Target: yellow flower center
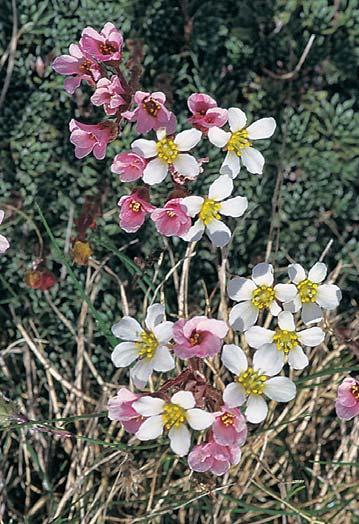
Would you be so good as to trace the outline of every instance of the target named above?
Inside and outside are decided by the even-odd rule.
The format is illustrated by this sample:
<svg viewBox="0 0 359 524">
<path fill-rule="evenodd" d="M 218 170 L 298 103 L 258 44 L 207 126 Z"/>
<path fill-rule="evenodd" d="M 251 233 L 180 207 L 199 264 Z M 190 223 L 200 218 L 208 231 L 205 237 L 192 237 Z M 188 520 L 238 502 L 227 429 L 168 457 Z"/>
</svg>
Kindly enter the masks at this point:
<svg viewBox="0 0 359 524">
<path fill-rule="evenodd" d="M 176 217 L 176 213 L 173 211 L 172 210 L 168 210 L 166 213 L 169 218 L 173 218 Z"/>
<path fill-rule="evenodd" d="M 135 344 L 139 352 L 139 357 L 145 358 L 152 359 L 156 350 L 158 346 L 158 341 L 153 332 L 149 332 L 143 331 L 140 336 L 141 340 L 136 342 Z"/>
<path fill-rule="evenodd" d="M 186 413 L 184 409 L 180 406 L 176 404 L 168 403 L 164 406 L 164 410 L 162 416 L 164 425 L 167 430 L 171 429 L 172 427 L 177 428 L 181 425 L 186 421 Z"/>
<path fill-rule="evenodd" d="M 99 46 L 99 47 L 101 54 L 105 55 L 113 53 L 117 51 L 116 47 L 112 44 L 111 43 L 106 41 L 105 43 L 101 43 Z"/>
<path fill-rule="evenodd" d="M 275 298 L 275 293 L 273 288 L 269 286 L 264 285 L 260 285 L 253 291 L 252 296 L 252 304 L 259 309 L 263 309 L 269 307 Z"/>
<path fill-rule="evenodd" d="M 87 60 L 84 60 L 80 66 L 80 71 L 83 73 L 91 73 L 92 62 L 90 60 L 86 59 Z"/>
<path fill-rule="evenodd" d="M 236 132 L 232 133 L 231 137 L 226 147 L 228 151 L 234 151 L 239 158 L 242 154 L 242 150 L 252 145 L 248 138 L 248 132 L 245 128 Z"/>
<path fill-rule="evenodd" d="M 130 209 L 134 212 L 137 213 L 141 211 L 141 207 L 142 207 L 140 202 L 134 200 L 133 199 L 129 205 Z"/>
<path fill-rule="evenodd" d="M 258 395 L 263 394 L 264 387 L 268 377 L 265 375 L 261 375 L 259 371 L 255 371 L 250 366 L 246 371 L 241 373 L 240 375 L 236 377 L 236 382 L 243 386 L 247 395 L 253 394 Z"/>
<path fill-rule="evenodd" d="M 207 225 L 214 219 L 222 219 L 219 212 L 221 208 L 221 204 L 210 198 L 206 198 L 203 203 L 199 213 L 199 217 L 204 224 Z"/>
<path fill-rule="evenodd" d="M 177 157 L 179 153 L 178 149 L 176 145 L 173 140 L 165 137 L 157 142 L 156 146 L 157 148 L 157 156 L 169 164 L 173 163 Z"/>
<path fill-rule="evenodd" d="M 278 351 L 282 351 L 287 354 L 298 345 L 298 337 L 295 331 L 289 331 L 285 330 L 277 329 L 275 334 L 273 338 L 273 341 L 276 345 Z"/>
<path fill-rule="evenodd" d="M 313 282 L 308 279 L 305 279 L 297 284 L 297 287 L 300 297 L 302 303 L 306 303 L 315 302 L 316 300 L 317 292 L 318 288 L 318 284 L 317 284 Z"/>
<path fill-rule="evenodd" d="M 355 399 L 359 400 L 359 386 L 358 384 L 354 384 L 351 389 L 351 392 Z"/>
<path fill-rule="evenodd" d="M 233 414 L 226 412 L 221 416 L 221 420 L 222 422 L 226 427 L 234 424 L 235 417 Z"/>
</svg>

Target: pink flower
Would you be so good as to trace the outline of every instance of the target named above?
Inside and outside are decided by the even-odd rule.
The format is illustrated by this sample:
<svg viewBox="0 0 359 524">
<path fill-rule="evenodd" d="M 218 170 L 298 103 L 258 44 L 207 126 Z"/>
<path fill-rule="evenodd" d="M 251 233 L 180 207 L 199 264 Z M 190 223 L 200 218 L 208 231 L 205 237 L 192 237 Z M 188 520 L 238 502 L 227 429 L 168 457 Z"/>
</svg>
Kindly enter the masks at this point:
<svg viewBox="0 0 359 524">
<path fill-rule="evenodd" d="M 109 415 L 110 420 L 115 420 L 121 422 L 127 432 L 135 434 L 143 422 L 146 419 L 133 408 L 132 404 L 141 397 L 141 395 L 132 393 L 132 392 L 125 388 L 121 388 L 115 397 L 109 399 L 108 404 Z"/>
<path fill-rule="evenodd" d="M 111 141 L 117 136 L 117 127 L 114 122 L 103 122 L 94 125 L 84 124 L 72 119 L 69 124 L 70 132 L 71 130 L 70 142 L 75 145 L 75 155 L 79 160 L 92 152 L 96 159 L 100 160 L 105 157 L 107 145 Z"/>
<path fill-rule="evenodd" d="M 51 67 L 58 73 L 62 75 L 71 75 L 69 78 L 65 79 L 64 85 L 65 89 L 68 93 L 73 94 L 80 85 L 81 81 L 85 81 L 90 85 L 95 85 L 96 81 L 101 77 L 101 73 L 99 65 L 91 58 L 83 52 L 77 44 L 70 44 L 69 51 L 70 55 L 61 55 L 54 60 Z"/>
<path fill-rule="evenodd" d="M 115 156 L 113 163 L 111 167 L 111 171 L 120 175 L 120 180 L 123 182 L 131 182 L 137 180 L 143 176 L 143 172 L 146 166 L 147 162 L 142 156 L 133 152 L 124 152 Z"/>
<path fill-rule="evenodd" d="M 216 101 L 208 95 L 201 93 L 194 93 L 189 97 L 187 102 L 189 109 L 193 115 L 188 120 L 193 126 L 204 132 L 208 131 L 208 129 L 215 126 L 217 127 L 221 127 L 228 121 L 228 114 L 226 109 L 222 109 L 218 107 Z"/>
<path fill-rule="evenodd" d="M 359 382 L 351 377 L 346 377 L 339 387 L 338 390 L 336 402 L 336 412 L 338 417 L 344 420 L 349 420 L 358 415 L 359 413 Z"/>
<path fill-rule="evenodd" d="M 121 83 L 119 78 L 115 75 L 111 76 L 111 80 L 107 78 L 102 78 L 98 81 L 96 89 L 94 93 L 91 98 L 91 102 L 96 106 L 104 105 L 104 111 L 109 115 L 114 115 L 118 110 L 118 108 L 126 104 L 125 99 L 121 95 L 125 93 L 125 91 Z"/>
<path fill-rule="evenodd" d="M 2 235 L 0 235 L 0 254 L 4 253 L 10 246 L 10 245 L 6 237 Z M 0 224 L 2 223 L 4 216 L 4 211 L 2 210 L 0 210 Z"/>
<path fill-rule="evenodd" d="M 123 196 L 118 203 L 120 207 L 120 227 L 130 233 L 136 232 L 143 224 L 147 214 L 151 212 L 156 208 L 144 199 L 139 190 L 132 192 L 129 196 Z"/>
<path fill-rule="evenodd" d="M 204 358 L 208 356 L 212 356 L 218 353 L 222 347 L 223 339 L 226 335 L 228 331 L 228 327 L 224 321 L 209 319 L 204 316 L 197 316 L 189 320 L 180 320 L 175 323 L 173 332 L 175 343 L 174 350 L 178 357 L 184 359 L 194 357 Z"/>
<path fill-rule="evenodd" d="M 187 208 L 182 203 L 182 198 L 173 198 L 167 202 L 163 208 L 158 208 L 151 213 L 151 218 L 155 223 L 157 231 L 164 236 L 176 236 L 180 237 L 188 232 L 192 224 L 191 219 L 187 213 Z"/>
<path fill-rule="evenodd" d="M 100 33 L 91 27 L 87 27 L 82 31 L 82 35 L 80 41 L 80 45 L 83 51 L 94 57 L 97 60 L 101 62 L 108 61 L 120 61 L 122 56 L 123 38 L 122 34 L 112 23 L 108 22 L 104 26 Z"/>
<path fill-rule="evenodd" d="M 241 456 L 241 451 L 239 446 L 233 445 L 231 447 L 219 445 L 212 439 L 205 443 L 195 446 L 190 453 L 188 457 L 188 462 L 190 467 L 193 471 L 202 472 L 209 471 L 218 476 L 220 476 L 226 473 L 232 465 L 236 465 L 239 463 Z"/>
<path fill-rule="evenodd" d="M 222 407 L 220 412 L 216 413 L 216 418 L 212 428 L 214 441 L 218 444 L 224 446 L 234 446 L 232 445 L 242 446 L 246 440 L 247 434 L 247 429 L 246 422 L 244 417 L 238 408 L 229 408 L 225 405 Z"/>
<path fill-rule="evenodd" d="M 165 128 L 168 135 L 174 133 L 176 126 L 176 119 L 173 113 L 168 110 L 164 105 L 166 98 L 165 94 L 161 92 L 148 93 L 148 92 L 137 91 L 134 96 L 134 100 L 138 105 L 135 110 L 124 112 L 122 116 L 131 122 L 137 122 L 136 131 L 141 134 L 149 132 L 151 130 L 157 130 L 161 128 Z"/>
</svg>

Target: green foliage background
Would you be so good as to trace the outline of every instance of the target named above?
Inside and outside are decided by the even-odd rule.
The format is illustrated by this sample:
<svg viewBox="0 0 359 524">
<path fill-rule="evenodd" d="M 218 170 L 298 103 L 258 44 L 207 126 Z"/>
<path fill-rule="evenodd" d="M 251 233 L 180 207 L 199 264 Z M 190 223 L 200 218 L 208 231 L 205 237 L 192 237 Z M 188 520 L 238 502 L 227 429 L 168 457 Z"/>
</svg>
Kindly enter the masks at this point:
<svg viewBox="0 0 359 524">
<path fill-rule="evenodd" d="M 264 258 L 271 222 L 274 232 L 273 261 L 282 269 L 290 258 L 309 267 L 317 260 L 330 239 L 335 240 L 325 260 L 332 270 L 340 260 L 345 265 L 338 282 L 344 290 L 343 310 L 350 316 L 354 303 L 356 273 L 353 261 L 358 254 L 355 224 L 358 217 L 358 205 L 355 185 L 358 173 L 359 118 L 356 110 L 359 21 L 359 6 L 357 0 L 251 0 L 235 1 L 223 0 L 155 1 L 95 0 L 17 0 L 18 28 L 22 30 L 18 43 L 10 87 L 0 114 L 0 204 L 13 204 L 36 222 L 44 238 L 49 265 L 58 276 L 61 268 L 34 203 L 40 206 L 60 247 L 64 245 L 70 207 L 74 205 L 75 215 L 79 215 L 85 195 L 106 194 L 103 204 L 104 212 L 114 209 L 119 198 L 126 190 L 109 170 L 114 154 L 127 148 L 135 137 L 134 130 L 127 127 L 122 137 L 110 146 L 106 161 L 76 160 L 69 140 L 68 123 L 73 116 L 87 122 L 99 120 L 101 114 L 89 105 L 89 91 L 85 88 L 72 98 L 63 90 L 63 78 L 52 71 L 50 65 L 55 56 L 66 53 L 70 43 L 76 41 L 86 24 L 99 29 L 109 20 L 124 31 L 125 38 L 141 39 L 145 47 L 143 86 L 145 90 L 166 90 L 182 125 L 186 125 L 186 98 L 195 91 L 210 93 L 222 107 L 239 106 L 247 112 L 250 120 L 269 115 L 276 117 L 278 127 L 272 141 L 261 145 L 267 161 L 263 176 L 257 177 L 242 170 L 236 183 L 239 193 L 248 197 L 251 212 L 238 225 L 229 257 L 231 273 L 244 274 L 256 263 Z M 14 212 L 0 228 L 11 240 L 11 249 L 1 259 L 0 340 L 5 346 L 18 336 L 14 328 L 14 317 L 35 319 L 41 336 L 54 341 L 54 347 L 48 347 L 50 359 L 61 365 L 61 350 L 70 355 L 75 342 L 50 309 L 42 294 L 24 286 L 24 273 L 38 253 L 37 238 L 29 220 Z M 108 253 L 108 242 L 115 247 L 108 264 L 128 286 L 131 310 L 138 309 L 143 299 L 143 274 L 132 279 L 131 268 L 116 256 L 116 251 L 134 239 L 119 229 L 116 213 L 107 213 L 91 236 L 96 258 L 100 260 Z M 191 311 L 202 311 L 204 294 L 199 281 L 202 277 L 211 292 L 217 284 L 216 256 L 207 240 L 202 240 L 192 266 Z M 147 260 L 144 274 L 152 279 L 156 261 L 163 245 L 150 223 L 138 235 L 140 242 L 128 246 L 124 252 L 131 260 L 136 256 Z M 68 276 L 50 291 L 53 301 L 71 322 L 76 322 L 82 300 Z M 109 325 L 122 314 L 119 294 L 113 290 L 113 280 L 105 276 L 101 281 L 95 307 Z M 114 373 L 109 358 L 109 344 L 98 329 L 91 357 L 108 378 Z M 11 38 L 13 17 L 11 2 L 4 0 L 0 25 L 0 55 L 7 50 Z M 198 179 L 197 190 L 206 189 L 218 171 L 222 155 L 212 147 L 207 173 Z M 294 70 L 312 34 L 315 40 L 300 71 L 289 80 L 275 77 Z M 280 212 L 273 215 L 272 200 L 277 177 L 284 172 L 280 198 Z M 17 385 L 7 383 L 3 376 L 2 388 L 14 398 L 22 391 L 21 379 Z M 173 242 L 176 256 L 182 256 L 186 246 L 183 242 Z M 74 272 L 81 284 L 85 281 L 86 269 L 74 267 Z M 170 307 L 175 307 L 175 294 L 168 285 L 166 294 Z M 170 264 L 166 254 L 162 268 L 164 275 Z M 204 156 L 208 153 L 204 144 L 200 151 Z M 6 64 L 1 73 L 3 81 L 6 75 Z"/>
</svg>

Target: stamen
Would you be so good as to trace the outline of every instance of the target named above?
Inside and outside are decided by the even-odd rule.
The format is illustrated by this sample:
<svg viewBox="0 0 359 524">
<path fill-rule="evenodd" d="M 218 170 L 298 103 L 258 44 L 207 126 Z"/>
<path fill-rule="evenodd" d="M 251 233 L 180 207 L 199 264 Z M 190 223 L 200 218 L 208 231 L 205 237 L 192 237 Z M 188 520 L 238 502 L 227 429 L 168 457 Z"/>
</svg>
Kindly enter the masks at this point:
<svg viewBox="0 0 359 524">
<path fill-rule="evenodd" d="M 359 384 L 357 383 L 352 386 L 351 391 L 352 394 L 356 400 L 359 400 Z"/>
<path fill-rule="evenodd" d="M 172 428 L 172 427 L 177 428 L 181 425 L 186 421 L 186 413 L 184 409 L 176 404 L 168 403 L 164 406 L 164 411 L 162 417 L 164 423 L 164 427 L 168 430 Z"/>
<path fill-rule="evenodd" d="M 99 46 L 99 47 L 101 54 L 106 55 L 113 53 L 117 51 L 117 48 L 112 44 L 106 41 L 105 43 L 101 43 Z"/>
<path fill-rule="evenodd" d="M 166 213 L 169 218 L 173 218 L 176 217 L 176 213 L 173 211 L 172 210 L 168 210 Z"/>
<path fill-rule="evenodd" d="M 160 140 L 156 143 L 157 151 L 157 156 L 169 164 L 173 163 L 177 157 L 179 153 L 178 149 L 176 145 L 172 139 L 164 138 Z"/>
<path fill-rule="evenodd" d="M 231 137 L 227 145 L 227 150 L 235 152 L 239 158 L 242 154 L 242 150 L 252 145 L 248 138 L 248 132 L 245 128 L 236 132 L 232 133 Z"/>
<path fill-rule="evenodd" d="M 150 99 L 144 102 L 143 103 L 142 105 L 148 114 L 156 118 L 157 114 L 161 108 L 161 106 L 157 101 L 152 98 L 150 98 Z"/>
<path fill-rule="evenodd" d="M 153 333 L 154 332 L 149 332 L 143 331 L 140 336 L 141 341 L 134 342 L 139 352 L 139 357 L 145 358 L 152 359 L 159 344 L 157 339 Z"/>
<path fill-rule="evenodd" d="M 297 284 L 297 287 L 300 297 L 302 303 L 309 303 L 314 302 L 316 301 L 318 285 L 308 279 L 305 279 Z"/>
<path fill-rule="evenodd" d="M 189 337 L 189 341 L 191 345 L 192 346 L 193 346 L 197 345 L 201 343 L 202 337 L 201 333 L 199 333 L 195 331 L 193 331 L 190 338 Z"/>
<path fill-rule="evenodd" d="M 285 330 L 277 329 L 275 334 L 273 338 L 273 341 L 276 345 L 278 351 L 282 351 L 286 354 L 293 349 L 298 345 L 298 337 L 295 331 L 289 331 Z"/>
<path fill-rule="evenodd" d="M 255 371 L 250 366 L 247 370 L 236 377 L 236 381 L 243 386 L 247 395 L 253 394 L 258 395 L 262 395 L 264 390 L 265 383 L 268 378 L 266 375 L 260 375 L 259 371 Z"/>
<path fill-rule="evenodd" d="M 142 207 L 140 202 L 133 200 L 129 205 L 130 209 L 134 212 L 137 213 L 141 211 L 141 207 Z"/>
<path fill-rule="evenodd" d="M 275 298 L 275 293 L 273 288 L 265 285 L 261 285 L 256 288 L 253 292 L 252 297 L 252 304 L 259 309 L 263 309 L 269 307 Z"/>
<path fill-rule="evenodd" d="M 80 66 L 80 68 L 81 72 L 86 73 L 84 72 L 91 73 L 92 62 L 90 60 L 86 59 L 87 60 L 84 60 Z"/>
<path fill-rule="evenodd" d="M 214 199 L 206 198 L 203 203 L 201 209 L 199 213 L 199 217 L 204 224 L 207 225 L 214 219 L 220 220 L 221 216 L 219 212 L 221 208 L 221 203 L 215 201 Z"/>
<path fill-rule="evenodd" d="M 230 426 L 234 424 L 235 417 L 236 416 L 230 413 L 226 412 L 221 416 L 221 420 L 226 427 Z"/>
</svg>

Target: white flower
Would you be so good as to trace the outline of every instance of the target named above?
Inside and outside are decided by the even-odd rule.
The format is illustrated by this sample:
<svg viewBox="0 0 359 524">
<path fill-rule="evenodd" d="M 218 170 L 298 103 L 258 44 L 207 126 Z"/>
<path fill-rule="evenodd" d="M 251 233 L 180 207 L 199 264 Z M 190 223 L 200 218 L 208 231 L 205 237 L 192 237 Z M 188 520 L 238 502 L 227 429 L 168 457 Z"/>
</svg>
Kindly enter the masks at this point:
<svg viewBox="0 0 359 524">
<path fill-rule="evenodd" d="M 323 263 L 317 262 L 310 270 L 307 277 L 305 270 L 300 264 L 292 264 L 288 266 L 288 274 L 291 281 L 296 285 L 297 293 L 295 297 L 284 304 L 284 309 L 293 313 L 298 312 L 302 306 L 301 319 L 305 324 L 309 324 L 319 322 L 323 316 L 321 308 L 332 310 L 338 306 L 342 297 L 341 290 L 337 285 L 325 284 L 320 285 L 326 277 L 327 273 L 327 266 Z"/>
<path fill-rule="evenodd" d="M 253 360 L 253 367 L 248 367 L 247 357 L 241 348 L 233 344 L 224 346 L 221 359 L 225 367 L 236 376 L 235 381 L 226 386 L 223 395 L 224 403 L 229 407 L 237 407 L 243 405 L 247 400 L 247 408 L 245 414 L 248 421 L 254 423 L 262 422 L 266 417 L 268 410 L 267 404 L 263 396 L 264 395 L 278 402 L 288 402 L 294 398 L 296 394 L 296 386 L 289 378 L 281 376 L 269 378 L 278 373 L 278 364 L 257 351 L 254 355 Z"/>
<path fill-rule="evenodd" d="M 171 397 L 170 402 L 166 402 L 162 399 L 151 397 L 143 397 L 133 403 L 132 406 L 138 413 L 147 418 L 140 427 L 136 434 L 137 438 L 141 440 L 149 440 L 154 439 L 162 435 L 164 427 L 168 431 L 168 435 L 170 440 L 170 446 L 174 453 L 180 456 L 184 456 L 188 454 L 191 438 L 187 423 L 193 430 L 202 430 L 207 428 L 212 425 L 215 419 L 215 415 L 195 407 L 195 400 L 193 394 L 188 391 L 179 391 Z"/>
<path fill-rule="evenodd" d="M 262 154 L 257 150 L 252 147 L 252 140 L 263 139 L 271 137 L 275 131 L 276 125 L 274 118 L 263 118 L 255 122 L 246 128 L 246 116 L 244 112 L 238 108 L 229 108 L 228 113 L 229 124 L 231 132 L 227 132 L 218 127 L 209 128 L 208 137 L 212 144 L 220 148 L 224 148 L 228 151 L 220 170 L 220 174 L 225 174 L 234 178 L 238 175 L 242 163 L 250 173 L 258 174 L 262 173 L 265 160 Z"/>
<path fill-rule="evenodd" d="M 173 327 L 173 323 L 168 321 L 164 321 L 165 313 L 164 306 L 160 304 L 154 304 L 148 308 L 145 323 L 145 330 L 134 318 L 127 316 L 123 317 L 119 322 L 112 326 L 112 333 L 117 337 L 126 341 L 119 344 L 115 347 L 111 355 L 112 361 L 116 367 L 126 367 L 136 360 L 136 364 L 131 369 L 130 374 L 136 386 L 140 388 L 144 387 L 153 371 L 166 372 L 174 368 L 175 364 L 167 345 L 172 337 Z"/>
<path fill-rule="evenodd" d="M 146 184 L 152 185 L 160 183 L 166 178 L 170 164 L 173 165 L 175 170 L 185 176 L 194 177 L 198 175 L 200 170 L 199 165 L 195 158 L 188 154 L 181 153 L 190 150 L 197 145 L 201 138 L 202 134 L 199 130 L 193 129 L 182 131 L 173 138 L 168 138 L 166 134 L 166 130 L 162 128 L 157 131 L 157 135 L 158 141 L 142 139 L 135 140 L 131 146 L 134 151 L 146 158 L 152 158 L 144 169 L 143 180 Z"/>
<path fill-rule="evenodd" d="M 258 326 L 253 326 L 245 332 L 245 338 L 249 346 L 258 350 L 256 359 L 264 360 L 268 359 L 279 373 L 285 363 L 286 357 L 288 355 L 288 362 L 291 367 L 298 370 L 305 368 L 308 364 L 308 359 L 303 350 L 301 344 L 312 347 L 321 343 L 324 339 L 324 331 L 318 327 L 314 327 L 297 332 L 296 329 L 293 315 L 287 311 L 282 311 L 278 316 L 278 323 L 279 327 L 274 331 Z"/>
<path fill-rule="evenodd" d="M 229 321 L 234 330 L 244 331 L 255 324 L 260 310 L 268 308 L 273 316 L 277 316 L 281 310 L 276 300 L 283 302 L 287 302 L 293 299 L 296 294 L 296 288 L 294 284 L 278 284 L 273 287 L 273 269 L 272 265 L 265 263 L 255 265 L 252 271 L 252 279 L 248 279 L 241 277 L 236 277 L 228 283 L 227 291 L 230 298 L 240 303 L 234 306 L 231 311 Z"/>
<path fill-rule="evenodd" d="M 188 241 L 196 241 L 200 239 L 205 231 L 214 245 L 218 247 L 223 247 L 231 240 L 231 231 L 221 220 L 221 215 L 236 217 L 241 217 L 247 208 L 248 204 L 247 198 L 239 196 L 225 200 L 233 191 L 233 182 L 231 178 L 224 175 L 216 179 L 210 186 L 208 197 L 204 198 L 197 196 L 191 196 L 183 198 L 182 202 L 187 208 L 188 214 L 192 217 L 199 215 L 198 219 L 186 234 L 182 238 Z"/>
</svg>

